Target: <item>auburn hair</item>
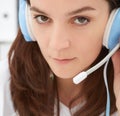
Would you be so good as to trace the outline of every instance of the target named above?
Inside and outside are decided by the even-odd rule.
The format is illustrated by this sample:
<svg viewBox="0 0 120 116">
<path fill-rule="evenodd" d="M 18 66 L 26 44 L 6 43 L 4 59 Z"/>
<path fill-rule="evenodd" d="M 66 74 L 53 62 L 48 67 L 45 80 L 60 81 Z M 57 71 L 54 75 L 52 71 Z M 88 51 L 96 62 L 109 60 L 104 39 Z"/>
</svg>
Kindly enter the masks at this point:
<svg viewBox="0 0 120 116">
<path fill-rule="evenodd" d="M 59 103 L 59 98 L 57 85 L 56 76 L 54 75 L 55 78 L 53 79 L 50 78 L 50 73 L 51 71 L 49 66 L 42 55 L 39 47 L 37 43 L 38 42 L 26 42 L 20 30 L 20 28 L 18 34 L 9 51 L 9 67 L 11 76 L 10 81 L 10 85 L 11 95 L 15 111 L 19 113 L 20 116 L 53 116 L 54 114 L 54 106 L 56 101 L 57 103 L 57 116 L 59 116 L 59 110 L 60 112 Z M 88 115 L 96 116 L 100 115 L 103 111 L 104 113 L 106 109 L 106 100 L 107 96 L 106 94 L 106 90 L 103 78 L 103 66 L 97 70 L 88 77 L 91 77 L 86 79 L 82 82 L 83 86 L 81 91 L 79 95 L 71 101 L 69 106 L 70 108 L 73 102 L 77 99 L 82 96 L 86 96 L 86 103 L 76 112 L 75 112 L 74 116 L 90 116 Z M 110 58 L 110 60 L 107 71 L 108 82 L 110 94 L 111 102 L 111 110 L 111 114 L 116 111 L 116 103 L 115 96 L 113 90 L 113 82 L 114 74 L 113 67 L 112 63 Z M 92 65 L 93 65 L 100 61 L 108 52 L 108 50 L 104 47 L 103 47 L 98 57 Z M 116 8 L 120 6 L 120 4 L 119 0 L 106 0 L 110 3 L 111 9 Z"/>
</svg>

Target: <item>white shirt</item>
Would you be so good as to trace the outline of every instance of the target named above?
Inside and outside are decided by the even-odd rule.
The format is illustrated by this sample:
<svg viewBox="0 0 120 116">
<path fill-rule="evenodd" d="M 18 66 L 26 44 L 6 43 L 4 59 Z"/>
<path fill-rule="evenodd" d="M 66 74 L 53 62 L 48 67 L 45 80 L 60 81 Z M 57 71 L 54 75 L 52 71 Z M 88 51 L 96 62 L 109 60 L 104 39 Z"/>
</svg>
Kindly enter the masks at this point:
<svg viewBox="0 0 120 116">
<path fill-rule="evenodd" d="M 12 101 L 11 98 L 9 85 L 10 81 L 10 75 L 8 65 L 8 60 L 6 59 L 1 62 L 0 63 L 0 116 L 13 116 L 14 112 L 15 114 L 13 107 Z"/>
<path fill-rule="evenodd" d="M 13 104 L 11 99 L 10 88 L 10 73 L 9 71 L 8 60 L 6 59 L 0 62 L 0 116 L 20 116 L 14 111 Z M 62 103 L 60 101 L 60 116 L 71 116 L 71 114 L 69 108 Z M 73 113 L 77 110 L 78 106 L 75 106 L 75 107 L 71 109 L 72 114 Z M 111 116 L 119 116 L 117 115 L 119 114 L 115 113 Z M 103 116 L 103 113 L 100 115 Z M 79 107 L 81 107 L 80 104 Z M 56 113 L 56 110 L 55 111 Z"/>
</svg>

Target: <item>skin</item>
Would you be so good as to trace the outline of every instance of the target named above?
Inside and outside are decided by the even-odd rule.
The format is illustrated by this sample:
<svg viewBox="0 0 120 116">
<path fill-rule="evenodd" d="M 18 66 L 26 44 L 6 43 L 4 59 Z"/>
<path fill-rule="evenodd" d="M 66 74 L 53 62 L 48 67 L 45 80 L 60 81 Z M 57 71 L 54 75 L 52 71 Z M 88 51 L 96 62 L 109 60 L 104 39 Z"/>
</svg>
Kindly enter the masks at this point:
<svg viewBox="0 0 120 116">
<path fill-rule="evenodd" d="M 109 7 L 108 3 L 104 0 L 58 0 L 60 1 L 54 0 L 30 0 L 31 5 L 30 9 L 32 18 L 32 30 L 35 38 L 38 43 L 39 46 L 44 57 L 48 63 L 52 71 L 56 74 L 57 78 L 60 97 L 60 99 L 64 104 L 68 105 L 69 101 L 80 91 L 81 84 L 77 85 L 73 85 L 72 78 L 80 72 L 87 69 L 95 60 L 99 54 L 101 50 L 102 46 L 103 36 L 106 24 L 109 17 Z M 117 80 L 119 80 L 120 74 L 120 65 L 118 67 L 118 63 L 120 64 L 120 55 L 119 50 L 112 58 L 114 66 L 115 72 L 115 83 L 114 90 L 115 88 L 115 93 L 118 93 L 120 87 L 117 85 L 119 85 Z M 76 13 L 72 11 L 75 11 L 79 9 L 83 9 Z M 116 94 L 116 98 L 120 95 Z M 41 15 L 43 16 L 45 17 L 41 17 Z"/>
<path fill-rule="evenodd" d="M 112 59 L 114 68 L 114 73 L 115 71 L 114 76 L 114 91 L 116 98 L 116 105 L 119 112 L 119 116 L 120 114 L 120 49 L 113 55 Z"/>
</svg>

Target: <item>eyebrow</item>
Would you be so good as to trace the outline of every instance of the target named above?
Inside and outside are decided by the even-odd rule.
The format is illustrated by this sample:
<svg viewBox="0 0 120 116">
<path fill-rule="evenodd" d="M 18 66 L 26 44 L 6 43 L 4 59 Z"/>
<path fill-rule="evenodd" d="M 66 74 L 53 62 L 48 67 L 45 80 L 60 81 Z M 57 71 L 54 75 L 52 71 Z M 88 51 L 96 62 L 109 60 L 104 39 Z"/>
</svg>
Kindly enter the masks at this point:
<svg viewBox="0 0 120 116">
<path fill-rule="evenodd" d="M 93 11 L 97 9 L 87 6 L 85 7 L 83 7 L 79 9 L 73 11 L 67 14 L 68 15 L 72 15 L 80 13 L 87 11 Z"/>
<path fill-rule="evenodd" d="M 96 9 L 92 7 L 88 6 L 86 6 L 81 8 L 80 8 L 70 12 L 66 14 L 66 15 L 70 16 L 68 15 L 73 15 L 87 11 L 95 11 Z M 33 6 L 29 8 L 31 9 L 29 10 L 34 11 L 42 14 L 49 15 L 47 13 L 41 10 L 36 7 Z"/>
</svg>

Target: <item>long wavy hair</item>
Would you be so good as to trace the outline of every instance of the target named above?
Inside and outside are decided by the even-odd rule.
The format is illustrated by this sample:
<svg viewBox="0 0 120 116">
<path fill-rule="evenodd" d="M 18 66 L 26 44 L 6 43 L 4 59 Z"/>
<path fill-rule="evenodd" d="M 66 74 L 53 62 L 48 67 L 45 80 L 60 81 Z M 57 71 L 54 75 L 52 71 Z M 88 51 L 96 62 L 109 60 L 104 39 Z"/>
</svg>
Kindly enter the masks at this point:
<svg viewBox="0 0 120 116">
<path fill-rule="evenodd" d="M 56 101 L 57 103 L 57 116 L 59 116 L 60 109 L 59 104 L 59 97 L 56 77 L 54 74 L 54 79 L 49 78 L 50 76 L 50 68 L 41 53 L 41 51 L 37 43 L 38 42 L 26 42 L 20 30 L 20 28 L 18 34 L 9 51 L 9 67 L 11 75 L 10 82 L 10 87 L 12 99 L 15 111 L 19 113 L 20 116 L 53 116 L 54 114 L 54 106 Z M 79 110 L 75 112 L 74 116 L 97 116 L 99 115 L 106 110 L 106 91 L 104 82 L 103 77 L 103 66 L 97 70 L 89 76 L 91 78 L 88 78 L 82 82 L 83 86 L 81 91 L 79 95 L 74 98 L 70 103 L 69 107 L 71 107 L 72 103 L 77 99 L 83 96 L 86 96 L 86 102 Z M 111 102 L 111 114 L 116 111 L 116 103 L 115 96 L 113 90 L 113 81 L 114 75 L 113 66 L 110 58 L 110 61 L 108 67 L 108 82 L 110 94 Z M 115 8 L 116 8 L 120 7 L 120 1 L 118 0 L 106 0 L 109 2 L 110 6 L 110 11 L 111 11 Z M 93 65 L 100 61 L 108 53 L 107 49 L 103 47 L 98 57 L 92 65 Z M 27 0 L 28 4 L 31 2 Z"/>
</svg>

